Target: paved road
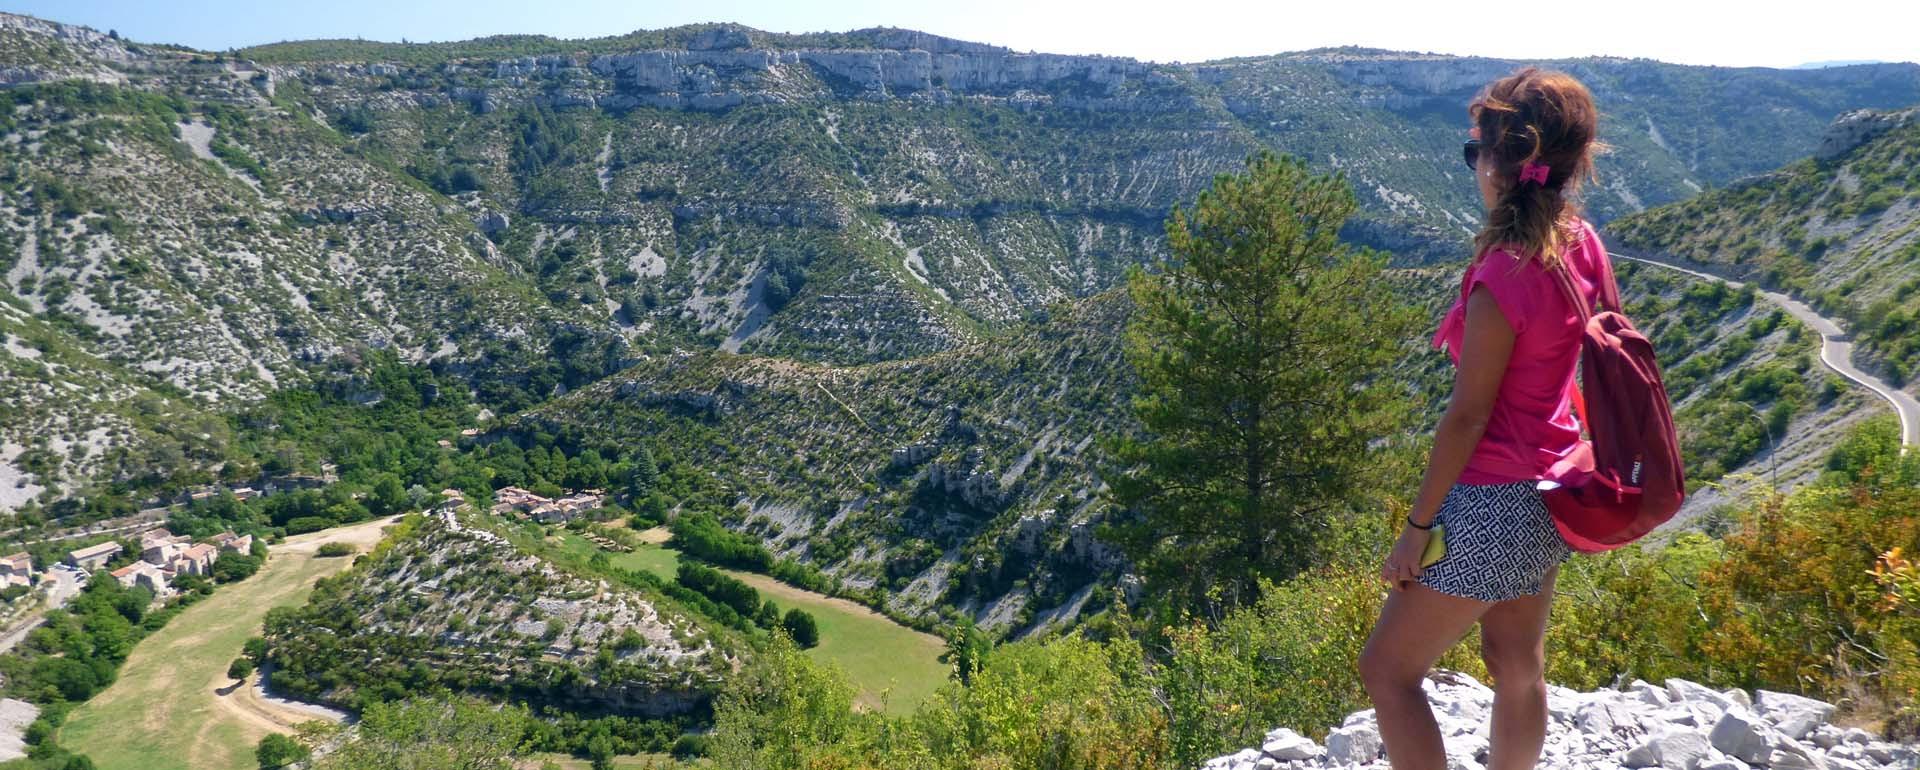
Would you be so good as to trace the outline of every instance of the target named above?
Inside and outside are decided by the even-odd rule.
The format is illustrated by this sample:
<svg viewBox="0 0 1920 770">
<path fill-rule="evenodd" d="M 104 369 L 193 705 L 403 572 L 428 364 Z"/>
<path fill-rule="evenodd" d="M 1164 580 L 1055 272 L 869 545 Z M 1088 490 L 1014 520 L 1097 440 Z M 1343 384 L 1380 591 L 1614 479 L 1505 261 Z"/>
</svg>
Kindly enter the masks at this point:
<svg viewBox="0 0 1920 770">
<path fill-rule="evenodd" d="M 1851 361 L 1852 345 L 1849 335 L 1833 320 L 1820 315 L 1805 304 L 1785 294 L 1759 289 L 1759 295 L 1783 309 L 1818 332 L 1822 338 L 1820 359 L 1827 367 L 1874 392 L 1891 405 L 1900 419 L 1903 449 L 1920 444 L 1920 400 L 1877 377 L 1856 368 Z M 1723 282 L 1735 288 L 1744 287 L 1744 282 L 1714 274 L 1704 266 L 1686 266 L 1609 246 L 1609 253 L 1622 258 L 1684 273 L 1704 279 Z"/>
</svg>

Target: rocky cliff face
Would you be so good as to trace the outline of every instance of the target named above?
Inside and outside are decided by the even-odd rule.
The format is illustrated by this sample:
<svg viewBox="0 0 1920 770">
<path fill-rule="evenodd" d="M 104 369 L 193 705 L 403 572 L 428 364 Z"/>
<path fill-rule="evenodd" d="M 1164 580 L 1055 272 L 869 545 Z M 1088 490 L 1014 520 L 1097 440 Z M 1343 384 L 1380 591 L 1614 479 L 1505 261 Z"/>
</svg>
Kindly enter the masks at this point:
<svg viewBox="0 0 1920 770">
<path fill-rule="evenodd" d="M 1896 111 L 1855 110 L 1837 117 L 1822 136 L 1814 157 L 1819 160 L 1831 160 L 1841 157 L 1857 147 L 1889 131 L 1911 124 L 1920 114 L 1920 108 Z"/>
<path fill-rule="evenodd" d="M 1127 268 L 1162 250 L 1163 217 L 1259 149 L 1285 150 L 1348 176 L 1363 206 L 1346 235 L 1412 262 L 1447 256 L 1479 216 L 1470 181 L 1456 167 L 1461 110 L 1475 87 L 1519 62 L 1345 49 L 1182 65 L 1028 53 L 893 28 L 792 36 L 718 24 L 579 41 L 516 37 L 423 46 L 324 41 L 269 45 L 230 56 L 146 44 L 24 17 L 0 16 L 0 66 L 15 106 L 0 126 L 0 268 L 7 371 L 29 376 L 32 407 L 0 412 L 0 446 L 14 506 L 119 468 L 165 475 L 218 457 L 219 431 L 169 432 L 161 415 L 206 414 L 378 348 L 470 378 L 487 404 L 503 412 L 588 384 L 650 354 L 719 350 L 843 366 L 907 360 L 962 348 L 1046 311 L 1117 286 Z M 1669 200 L 1811 152 L 1832 113 L 1920 102 L 1920 67 L 1891 65 L 1802 72 L 1716 69 L 1600 59 L 1554 62 L 1584 76 L 1608 106 L 1611 155 L 1589 202 L 1598 219 Z"/>
</svg>

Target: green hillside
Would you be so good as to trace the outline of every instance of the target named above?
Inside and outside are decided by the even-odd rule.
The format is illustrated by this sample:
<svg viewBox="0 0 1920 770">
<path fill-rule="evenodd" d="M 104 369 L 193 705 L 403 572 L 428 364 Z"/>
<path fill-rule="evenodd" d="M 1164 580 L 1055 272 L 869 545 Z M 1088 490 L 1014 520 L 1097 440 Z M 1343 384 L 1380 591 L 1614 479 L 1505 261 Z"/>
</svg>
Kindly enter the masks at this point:
<svg viewBox="0 0 1920 770">
<path fill-rule="evenodd" d="M 1867 363 L 1897 384 L 1906 384 L 1920 369 L 1920 335 L 1915 334 L 1920 308 L 1920 193 L 1920 121 L 1915 110 L 1854 115 L 1836 125 L 1820 156 L 1800 160 L 1773 172 L 1689 200 L 1616 221 L 1609 229 L 1626 244 L 1718 267 L 1803 297 L 1827 314 L 1844 319 Z"/>
</svg>

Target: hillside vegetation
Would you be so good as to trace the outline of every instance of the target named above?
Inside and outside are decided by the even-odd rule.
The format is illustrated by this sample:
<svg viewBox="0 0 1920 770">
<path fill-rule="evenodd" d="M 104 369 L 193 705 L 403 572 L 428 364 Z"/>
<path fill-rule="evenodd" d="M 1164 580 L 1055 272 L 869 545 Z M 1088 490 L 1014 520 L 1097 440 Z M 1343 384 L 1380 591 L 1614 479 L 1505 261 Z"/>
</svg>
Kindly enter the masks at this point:
<svg viewBox="0 0 1920 770">
<path fill-rule="evenodd" d="M 629 586 L 585 579 L 560 571 L 485 530 L 449 527 L 441 516 L 422 520 L 342 575 L 320 581 L 306 607 L 275 609 L 265 621 L 275 685 L 293 696 L 356 707 L 441 688 L 489 693 L 506 699 L 660 717 L 697 710 L 733 654 L 731 639 L 702 627 L 674 605 Z"/>
<path fill-rule="evenodd" d="M 1363 209 L 1346 234 L 1411 262 L 1442 255 L 1478 215 L 1454 163 L 1463 104 L 1481 84 L 1518 63 L 1343 48 L 1184 65 L 1016 52 L 899 29 L 780 36 L 733 25 L 703 25 L 573 42 L 521 36 L 427 45 L 326 41 L 278 43 L 232 56 L 135 43 L 76 27 L 1 15 L 11 110 L 0 118 L 1 329 L 10 400 L 0 415 L 0 503 L 15 511 L 105 480 L 140 490 L 174 484 L 220 462 L 223 432 L 176 428 L 382 350 L 457 378 L 492 410 L 518 410 L 671 349 L 757 352 L 837 365 L 908 359 L 972 344 L 1054 305 L 1111 289 L 1127 267 L 1163 250 L 1163 214 L 1259 148 L 1280 149 L 1350 175 Z M 1605 130 L 1616 147 L 1592 206 L 1602 220 L 1785 163 L 1816 148 L 1818 127 L 1840 110 L 1920 102 L 1914 65 L 1877 65 L 1809 71 L 1680 67 L 1638 60 L 1555 61 L 1588 82 L 1611 108 Z"/>
<path fill-rule="evenodd" d="M 1866 365 L 1902 386 L 1920 371 L 1920 295 L 1920 120 L 1916 111 L 1848 115 L 1831 128 L 1820 154 L 1690 200 L 1612 222 L 1610 232 L 1627 244 L 1721 268 L 1805 298 L 1824 313 L 1844 319 Z"/>
</svg>

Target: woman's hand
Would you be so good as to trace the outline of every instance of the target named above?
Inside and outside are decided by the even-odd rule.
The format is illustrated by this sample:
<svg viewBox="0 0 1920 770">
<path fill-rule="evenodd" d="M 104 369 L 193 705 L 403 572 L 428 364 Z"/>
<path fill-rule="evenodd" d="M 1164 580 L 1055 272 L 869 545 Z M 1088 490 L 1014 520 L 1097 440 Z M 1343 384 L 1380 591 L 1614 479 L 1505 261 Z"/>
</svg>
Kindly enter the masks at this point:
<svg viewBox="0 0 1920 770">
<path fill-rule="evenodd" d="M 1432 535 L 1431 531 L 1405 525 L 1381 571 L 1381 577 L 1393 590 L 1402 590 L 1425 571 L 1420 562 Z"/>
</svg>

